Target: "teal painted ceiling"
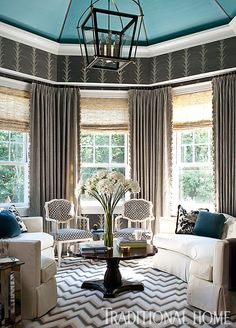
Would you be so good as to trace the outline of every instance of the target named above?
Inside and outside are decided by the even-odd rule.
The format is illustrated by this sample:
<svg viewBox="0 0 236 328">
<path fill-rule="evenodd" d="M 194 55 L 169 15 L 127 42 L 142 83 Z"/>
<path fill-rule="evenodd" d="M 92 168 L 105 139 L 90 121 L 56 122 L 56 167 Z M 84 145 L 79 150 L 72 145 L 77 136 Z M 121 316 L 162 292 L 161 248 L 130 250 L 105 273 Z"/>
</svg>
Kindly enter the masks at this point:
<svg viewBox="0 0 236 328">
<path fill-rule="evenodd" d="M 236 0 L 139 0 L 144 14 L 144 26 L 141 31 L 140 44 L 146 45 L 146 35 L 150 44 L 154 44 L 216 27 L 229 23 L 236 15 Z M 79 18 L 90 4 L 91 0 L 0 0 L 0 21 L 44 37 L 62 43 L 78 43 L 77 26 Z M 111 7 L 115 1 L 118 7 L 120 12 L 126 12 L 137 13 L 137 7 L 134 2 L 128 0 L 111 0 Z M 107 9 L 107 0 L 98 0 L 95 6 L 101 8 Z"/>
</svg>

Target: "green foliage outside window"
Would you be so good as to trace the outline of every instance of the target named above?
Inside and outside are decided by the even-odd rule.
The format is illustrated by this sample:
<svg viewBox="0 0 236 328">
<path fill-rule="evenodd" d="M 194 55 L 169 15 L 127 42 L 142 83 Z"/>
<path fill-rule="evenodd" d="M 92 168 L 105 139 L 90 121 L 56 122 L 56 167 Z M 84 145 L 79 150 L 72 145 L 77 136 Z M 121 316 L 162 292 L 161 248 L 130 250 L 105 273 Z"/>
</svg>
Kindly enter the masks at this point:
<svg viewBox="0 0 236 328">
<path fill-rule="evenodd" d="M 125 169 L 126 165 L 125 161 L 126 141 L 124 134 L 114 134 L 106 133 L 96 134 L 82 133 L 81 136 L 81 179 L 85 182 L 91 175 L 100 170 L 110 169 L 121 172 L 125 175 Z M 80 198 L 88 200 L 90 197 L 83 195 Z"/>
<path fill-rule="evenodd" d="M 214 203 L 214 183 L 212 167 L 212 136 L 211 129 L 208 128 L 204 129 L 180 132 L 180 153 L 179 174 L 179 201 L 186 201 L 190 200 L 199 203 Z"/>
<path fill-rule="evenodd" d="M 115 163 L 124 163 L 125 159 L 124 147 L 112 147 L 112 162 Z"/>
<path fill-rule="evenodd" d="M 99 147 L 95 148 L 95 163 L 109 163 L 109 148 L 107 147 Z"/>
<path fill-rule="evenodd" d="M 82 134 L 81 137 L 81 145 L 84 146 L 92 146 L 93 144 L 93 142 L 94 136 L 90 134 Z"/>
<path fill-rule="evenodd" d="M 113 147 L 114 146 L 123 146 L 125 141 L 125 136 L 121 134 L 113 134 L 111 137 Z"/>
<path fill-rule="evenodd" d="M 82 147 L 81 152 L 81 161 L 84 163 L 89 163 L 93 162 L 93 158 L 94 154 L 93 156 L 94 151 L 93 147 Z"/>
<path fill-rule="evenodd" d="M 102 164 L 102 163 L 106 164 L 113 163 L 113 164 L 118 163 L 125 163 L 125 136 L 122 134 L 97 134 L 99 135 L 93 134 L 81 134 L 81 159 L 82 163 L 98 163 Z"/>
<path fill-rule="evenodd" d="M 0 184 L 0 203 L 12 202 L 15 203 L 23 203 L 24 201 L 24 183 L 25 177 L 24 166 L 10 165 L 0 165 L 0 177 L 1 175 Z"/>
<path fill-rule="evenodd" d="M 95 135 L 95 145 L 98 146 L 109 146 L 109 135 Z"/>
<path fill-rule="evenodd" d="M 27 171 L 26 168 L 26 154 L 24 154 L 25 150 L 25 142 L 24 133 L 18 132 L 0 131 L 0 196 L 0 203 L 12 202 L 13 203 L 24 203 L 25 199 L 25 184 Z"/>
<path fill-rule="evenodd" d="M 200 169 L 184 169 L 180 175 L 180 181 L 179 185 L 180 191 L 180 200 L 193 200 L 197 203 L 205 202 L 210 203 L 214 202 L 214 196 L 213 189 L 214 191 L 213 177 L 212 173 L 208 170 Z"/>
</svg>

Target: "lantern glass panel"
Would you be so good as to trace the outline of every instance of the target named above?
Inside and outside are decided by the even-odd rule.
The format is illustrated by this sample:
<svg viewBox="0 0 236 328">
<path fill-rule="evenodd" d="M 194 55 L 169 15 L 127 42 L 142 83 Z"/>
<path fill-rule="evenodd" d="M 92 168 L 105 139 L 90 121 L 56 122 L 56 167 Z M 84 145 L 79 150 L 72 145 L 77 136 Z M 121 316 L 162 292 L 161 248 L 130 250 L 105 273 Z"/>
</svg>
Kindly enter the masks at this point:
<svg viewBox="0 0 236 328">
<path fill-rule="evenodd" d="M 138 16 L 131 14 L 91 7 L 91 10 L 81 27 L 82 33 L 82 40 L 84 47 L 87 60 L 87 67 L 110 69 L 111 70 L 118 70 L 127 65 L 129 62 L 132 55 L 132 48 L 134 44 L 135 34 L 135 30 L 137 26 Z M 79 27 L 78 32 L 79 34 Z"/>
</svg>

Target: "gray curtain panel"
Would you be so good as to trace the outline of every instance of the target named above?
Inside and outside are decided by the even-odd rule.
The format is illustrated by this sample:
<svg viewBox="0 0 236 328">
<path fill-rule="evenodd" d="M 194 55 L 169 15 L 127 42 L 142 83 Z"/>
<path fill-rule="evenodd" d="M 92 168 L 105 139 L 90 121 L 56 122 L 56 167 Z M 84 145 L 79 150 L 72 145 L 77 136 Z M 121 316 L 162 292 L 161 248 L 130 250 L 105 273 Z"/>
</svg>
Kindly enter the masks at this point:
<svg viewBox="0 0 236 328">
<path fill-rule="evenodd" d="M 45 201 L 55 198 L 64 198 L 74 202 L 74 189 L 79 178 L 80 156 L 79 140 L 80 132 L 80 95 L 78 87 L 55 87 L 39 84 L 33 84 L 30 106 L 30 112 L 31 116 L 30 123 L 30 205 L 31 215 L 45 215 L 44 208 Z"/>
<path fill-rule="evenodd" d="M 139 198 L 143 198 L 153 202 L 154 210 L 154 214 L 156 218 L 154 233 L 158 232 L 159 227 L 158 224 L 160 216 L 169 216 L 170 192 L 171 183 L 172 143 L 172 95 L 171 88 L 167 87 L 154 90 L 133 90 L 129 91 L 129 112 L 130 134 L 130 154 L 131 176 L 138 181 L 141 187 Z"/>
<path fill-rule="evenodd" d="M 235 175 L 236 169 L 236 74 L 214 78 L 212 81 L 213 93 L 213 127 L 214 149 L 215 174 L 216 192 L 216 207 L 217 211 L 230 214 L 231 215 L 236 216 L 236 179 Z"/>
</svg>

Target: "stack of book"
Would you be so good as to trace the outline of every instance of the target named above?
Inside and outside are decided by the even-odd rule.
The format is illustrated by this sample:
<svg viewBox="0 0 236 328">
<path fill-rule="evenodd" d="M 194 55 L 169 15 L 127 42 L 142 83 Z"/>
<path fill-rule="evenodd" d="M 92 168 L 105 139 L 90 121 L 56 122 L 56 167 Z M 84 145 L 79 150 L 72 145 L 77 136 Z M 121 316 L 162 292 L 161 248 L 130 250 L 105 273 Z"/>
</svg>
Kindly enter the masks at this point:
<svg viewBox="0 0 236 328">
<path fill-rule="evenodd" d="M 80 246 L 80 251 L 86 253 L 103 253 L 107 252 L 107 248 L 103 243 L 94 241 L 96 242 L 81 243 Z"/>
<path fill-rule="evenodd" d="M 137 248 L 145 248 L 147 245 L 147 241 L 145 240 L 136 240 L 129 238 L 131 239 L 127 238 L 118 238 L 117 241 L 117 246 L 120 248 L 124 247 Z"/>
</svg>

